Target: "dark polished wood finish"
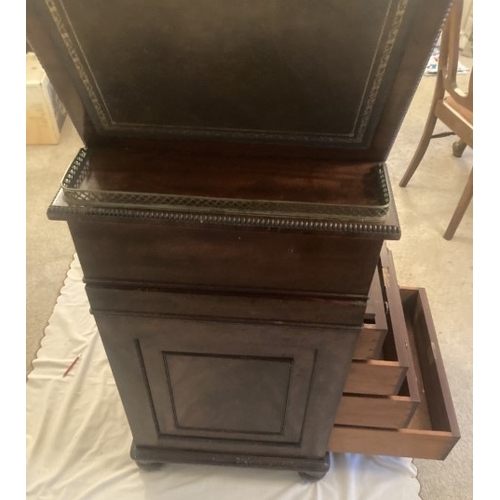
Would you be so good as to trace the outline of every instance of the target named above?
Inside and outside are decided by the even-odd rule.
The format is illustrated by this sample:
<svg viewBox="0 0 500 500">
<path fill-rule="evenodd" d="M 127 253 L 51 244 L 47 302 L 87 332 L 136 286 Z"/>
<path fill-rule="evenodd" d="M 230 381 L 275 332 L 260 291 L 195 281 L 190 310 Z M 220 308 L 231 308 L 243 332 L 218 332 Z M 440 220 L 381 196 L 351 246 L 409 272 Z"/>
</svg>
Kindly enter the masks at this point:
<svg viewBox="0 0 500 500">
<path fill-rule="evenodd" d="M 181 451 L 174 451 L 166 449 L 136 446 L 133 442 L 131 449 L 131 457 L 142 467 L 147 468 L 151 467 L 155 468 L 165 462 L 192 463 L 210 465 L 223 465 L 243 467 L 251 467 L 288 470 L 298 472 L 301 477 L 309 482 L 314 482 L 323 478 L 330 468 L 330 456 L 327 452 L 322 459 L 271 457 L 261 457 L 253 455 L 236 455 L 224 453 L 212 453 Z"/>
<path fill-rule="evenodd" d="M 96 321 L 124 403 L 136 445 L 180 450 L 294 457 L 322 458 L 326 452 L 325 445 L 342 391 L 356 339 L 357 329 L 334 329 L 284 325 L 266 325 L 250 323 L 233 323 L 222 319 L 218 321 L 178 320 L 155 316 L 110 313 L 95 313 Z"/>
<path fill-rule="evenodd" d="M 355 238 L 349 239 L 328 235 L 312 235 L 239 228 L 215 227 L 211 229 L 204 226 L 139 223 L 134 220 L 127 224 L 113 220 L 83 220 L 68 222 L 88 282 L 135 282 L 154 285 L 159 283 L 233 291 L 255 289 L 261 292 L 278 292 L 341 295 L 354 295 L 356 300 L 366 299 L 382 243 L 372 239 Z"/>
<path fill-rule="evenodd" d="M 398 236 L 397 218 L 392 206 L 385 218 L 368 219 L 361 224 L 337 217 L 340 231 L 322 229 L 319 225 L 306 232 L 300 227 L 284 229 L 256 228 L 226 224 L 188 224 L 152 216 L 155 210 L 132 208 L 122 215 L 120 207 L 99 207 L 92 204 L 72 205 L 59 196 L 53 203 L 48 215 L 68 222 L 85 275 L 89 299 L 130 424 L 139 461 L 145 461 L 140 450 L 157 449 L 155 460 L 175 460 L 178 451 L 180 457 L 218 453 L 235 457 L 245 454 L 271 468 L 278 458 L 304 460 L 299 470 L 309 474 L 318 472 L 307 460 L 323 463 L 327 442 L 364 323 L 369 292 L 386 233 Z M 374 308 L 370 308 L 368 318 L 375 318 Z M 269 215 L 279 221 L 284 216 Z"/>
<path fill-rule="evenodd" d="M 302 209 L 314 210 L 305 204 L 324 209 L 324 215 L 329 215 L 325 205 L 338 206 L 368 207 L 382 205 L 378 174 L 378 163 L 372 162 L 354 164 L 347 162 L 298 158 L 276 158 L 221 154 L 199 154 L 187 152 L 165 155 L 160 148 L 140 149 L 106 147 L 97 149 L 89 148 L 86 152 L 87 170 L 78 187 L 81 191 L 162 194 L 167 193 L 171 196 L 198 197 L 235 200 L 263 201 L 275 202 L 277 215 L 288 213 L 290 204 L 303 204 Z M 131 197 L 131 202 L 136 208 L 142 202 Z M 263 214 L 272 208 L 259 208 Z M 224 208 L 229 211 L 232 206 L 228 204 Z M 239 212 L 246 209 L 238 206 Z"/>
<path fill-rule="evenodd" d="M 383 242 L 402 236 L 385 162 L 442 23 L 449 0 L 258 1 L 229 5 L 221 0 L 180 4 L 170 1 L 147 0 L 144 4 L 69 0 L 27 0 L 27 35 L 85 144 L 68 170 L 47 215 L 68 224 L 84 273 L 88 296 L 133 434 L 132 458 L 144 466 L 170 461 L 282 468 L 299 472 L 307 480 L 318 480 L 328 471 L 328 450 L 356 451 L 359 429 L 395 431 L 408 423 L 420 398 L 404 343 L 405 316 Z M 376 369 L 359 374 L 360 366 Z M 390 389 L 382 383 L 390 374 Z"/>
<path fill-rule="evenodd" d="M 445 0 L 384 0 L 376 3 L 366 0 L 346 3 L 333 0 L 312 5 L 300 1 L 286 2 L 271 12 L 267 1 L 230 10 L 221 2 L 211 2 L 210 6 L 194 5 L 196 16 L 183 5 L 182 13 L 167 2 L 154 2 L 139 11 L 131 4 L 109 2 L 89 5 L 73 0 L 28 0 L 27 5 L 27 38 L 43 64 L 85 143 L 90 146 L 109 144 L 116 146 L 162 147 L 168 150 L 196 150 L 204 154 L 225 151 L 261 156 L 316 157 L 360 162 L 386 159 L 436 39 L 449 2 Z M 342 134 L 354 111 L 363 108 L 369 121 L 362 126 L 361 142 L 332 140 L 316 141 L 313 134 Z M 165 124 L 174 106 L 185 118 Z M 217 78 L 199 94 L 191 85 Z M 170 11 L 168 19 L 178 21 L 168 28 L 162 18 L 165 9 Z M 207 138 L 200 130 L 229 130 Z M 130 122 L 160 125 L 150 128 L 128 126 Z M 134 107 L 138 97 L 155 105 Z M 224 23 L 219 31 L 211 31 L 210 23 Z M 236 29 L 228 36 L 228 26 L 240 24 L 244 29 Z M 165 110 L 166 99 L 173 90 L 170 109 Z M 184 124 L 197 130 L 191 134 L 185 134 Z M 244 86 L 240 83 L 251 77 L 257 80 Z M 115 65 L 109 65 L 108 54 L 113 54 Z M 160 75 L 172 77 L 161 84 Z M 179 109 L 186 101 L 191 108 Z M 157 69 L 153 77 L 143 76 Z M 221 48 L 227 57 L 221 60 Z M 232 130 L 247 131 L 236 135 Z M 182 62 L 194 60 L 191 66 Z M 267 116 L 270 124 L 261 122 Z M 183 38 L 190 45 L 182 46 Z"/>
<path fill-rule="evenodd" d="M 260 160 L 255 158 L 197 155 L 161 156 L 161 151 L 113 150 L 90 150 L 88 165 L 77 188 L 65 189 L 57 196 L 49 210 L 49 217 L 68 221 L 87 281 L 91 283 L 124 283 L 201 288 L 230 292 L 249 290 L 254 292 L 346 296 L 354 300 L 366 300 L 383 241 L 400 237 L 399 225 L 386 174 L 381 181 L 379 165 L 366 163 L 354 166 L 334 162 L 297 160 L 288 162 L 276 159 Z M 167 193 L 172 197 L 162 204 L 146 204 L 141 193 Z M 75 191 L 96 197 L 101 193 L 103 201 L 69 198 Z M 116 192 L 126 197 L 127 202 L 114 202 Z M 366 216 L 365 211 L 373 209 L 378 216 Z M 137 168 L 143 165 L 141 175 L 137 175 Z M 362 312 L 358 318 L 358 326 L 364 317 Z"/>
</svg>

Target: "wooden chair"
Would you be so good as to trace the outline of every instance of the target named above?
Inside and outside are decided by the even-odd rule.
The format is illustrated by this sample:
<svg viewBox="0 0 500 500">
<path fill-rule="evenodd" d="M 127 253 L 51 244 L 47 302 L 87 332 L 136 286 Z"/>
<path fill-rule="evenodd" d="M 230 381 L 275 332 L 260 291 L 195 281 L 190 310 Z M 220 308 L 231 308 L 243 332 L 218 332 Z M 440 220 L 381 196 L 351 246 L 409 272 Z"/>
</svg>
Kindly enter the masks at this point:
<svg viewBox="0 0 500 500">
<path fill-rule="evenodd" d="M 453 153 L 457 158 L 461 156 L 466 146 L 473 147 L 473 75 L 471 70 L 467 92 L 460 89 L 457 84 L 457 74 L 459 55 L 459 46 L 460 32 L 463 4 L 463 0 L 455 0 L 452 6 L 442 32 L 439 62 L 435 89 L 430 110 L 422 137 L 411 161 L 399 185 L 405 187 L 418 167 L 426 151 L 431 139 L 448 135 L 456 134 L 459 139 L 453 146 Z M 473 186 L 473 173 L 471 169 L 468 181 L 446 231 L 444 235 L 444 239 L 451 240 L 472 198 Z M 450 129 L 450 133 L 432 135 L 438 119 Z"/>
</svg>

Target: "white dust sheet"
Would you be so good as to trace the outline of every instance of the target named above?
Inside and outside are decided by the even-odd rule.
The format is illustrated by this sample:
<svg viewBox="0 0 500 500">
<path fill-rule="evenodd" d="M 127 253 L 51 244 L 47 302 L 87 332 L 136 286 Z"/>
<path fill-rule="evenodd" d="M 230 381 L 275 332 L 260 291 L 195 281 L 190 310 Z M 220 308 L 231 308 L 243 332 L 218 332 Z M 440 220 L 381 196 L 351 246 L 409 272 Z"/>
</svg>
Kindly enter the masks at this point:
<svg viewBox="0 0 500 500">
<path fill-rule="evenodd" d="M 81 267 L 75 257 L 63 286 L 27 383 L 27 499 L 40 500 L 164 500 L 190 499 L 287 500 L 419 500 L 420 485 L 416 477 L 416 469 L 411 459 L 350 454 L 332 454 L 332 465 L 324 479 L 315 483 L 306 483 L 295 472 L 232 467 L 177 464 L 164 464 L 158 471 L 141 470 L 129 456 L 132 438 L 114 380 L 92 316 L 84 289 Z M 67 376 L 63 376 L 69 366 L 78 355 L 82 355 Z"/>
</svg>

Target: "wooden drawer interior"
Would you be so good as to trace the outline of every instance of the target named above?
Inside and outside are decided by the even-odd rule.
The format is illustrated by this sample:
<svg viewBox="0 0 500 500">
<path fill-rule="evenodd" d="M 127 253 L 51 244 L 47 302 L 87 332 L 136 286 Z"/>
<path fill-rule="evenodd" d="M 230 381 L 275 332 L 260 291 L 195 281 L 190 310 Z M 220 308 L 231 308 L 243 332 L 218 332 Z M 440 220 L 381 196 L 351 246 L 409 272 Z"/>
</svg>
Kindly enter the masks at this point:
<svg viewBox="0 0 500 500">
<path fill-rule="evenodd" d="M 408 372 L 406 379 L 397 395 L 386 396 L 366 395 L 348 394 L 344 393 L 339 406 L 335 421 L 335 425 L 344 425 L 389 428 L 400 428 L 408 425 L 419 405 L 420 401 L 420 396 L 414 372 Z"/>
<path fill-rule="evenodd" d="M 411 353 L 413 357 L 419 386 L 420 402 L 409 424 L 403 428 L 393 429 L 335 424 L 329 439 L 328 449 L 334 452 L 384 455 L 443 460 L 451 451 L 460 437 L 458 425 L 431 315 L 426 294 L 424 289 L 402 287 L 400 292 L 406 325 L 409 335 Z"/>
</svg>

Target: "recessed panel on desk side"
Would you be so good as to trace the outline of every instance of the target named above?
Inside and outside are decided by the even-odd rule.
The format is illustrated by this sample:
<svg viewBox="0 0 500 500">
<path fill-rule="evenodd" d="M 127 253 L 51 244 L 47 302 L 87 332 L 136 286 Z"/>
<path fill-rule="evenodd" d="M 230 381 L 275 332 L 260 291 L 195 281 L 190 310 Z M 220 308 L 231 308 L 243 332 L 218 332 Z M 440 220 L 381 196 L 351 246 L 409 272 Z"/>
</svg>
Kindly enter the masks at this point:
<svg viewBox="0 0 500 500">
<path fill-rule="evenodd" d="M 359 329 L 355 328 L 330 328 L 285 324 L 262 324 L 247 320 L 236 322 L 221 318 L 213 320 L 175 319 L 166 316 L 103 310 L 94 313 L 96 320 L 131 428 L 135 444 L 159 449 L 243 453 L 281 457 L 323 458 L 326 452 L 326 443 L 342 390 Z"/>
</svg>

